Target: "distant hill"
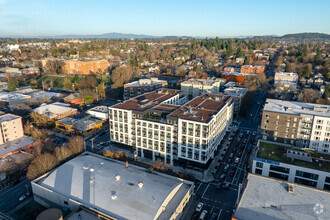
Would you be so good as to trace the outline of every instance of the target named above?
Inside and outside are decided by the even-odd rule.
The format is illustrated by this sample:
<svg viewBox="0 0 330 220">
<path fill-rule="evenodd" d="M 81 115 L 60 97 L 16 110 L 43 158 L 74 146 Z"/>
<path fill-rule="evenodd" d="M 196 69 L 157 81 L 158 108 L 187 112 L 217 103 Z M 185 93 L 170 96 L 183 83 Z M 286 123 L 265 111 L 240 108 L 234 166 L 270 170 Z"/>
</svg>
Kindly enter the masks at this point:
<svg viewBox="0 0 330 220">
<path fill-rule="evenodd" d="M 41 36 L 37 38 L 47 38 L 66 39 L 74 38 L 77 39 L 77 38 L 84 39 L 90 39 L 94 38 L 101 39 L 162 39 L 166 38 L 167 39 L 186 38 L 192 38 L 188 36 L 155 36 L 151 35 L 135 34 L 127 34 L 112 32 L 113 33 L 108 33 L 96 35 L 67 35 L 47 36 Z"/>
<path fill-rule="evenodd" d="M 282 36 L 281 38 L 286 39 L 304 40 L 318 40 L 325 41 L 330 40 L 330 36 L 329 34 L 319 33 L 298 33 L 294 34 L 287 34 Z"/>
</svg>

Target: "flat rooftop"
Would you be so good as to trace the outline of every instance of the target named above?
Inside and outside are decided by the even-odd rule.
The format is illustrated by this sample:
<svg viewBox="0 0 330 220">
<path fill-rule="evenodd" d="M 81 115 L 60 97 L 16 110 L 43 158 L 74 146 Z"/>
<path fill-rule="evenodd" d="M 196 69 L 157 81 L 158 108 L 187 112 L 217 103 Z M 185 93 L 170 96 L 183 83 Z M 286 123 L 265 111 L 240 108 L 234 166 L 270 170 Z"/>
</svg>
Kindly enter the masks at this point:
<svg viewBox="0 0 330 220">
<path fill-rule="evenodd" d="M 307 103 L 300 102 L 286 101 L 274 99 L 267 99 L 266 102 L 265 106 L 263 110 L 266 111 L 282 113 L 287 114 L 292 114 L 296 115 L 303 114 L 313 115 L 326 117 L 330 117 L 330 105 L 326 105 Z"/>
<path fill-rule="evenodd" d="M 188 80 L 181 83 L 182 84 L 186 84 L 199 85 L 203 85 L 212 86 L 217 83 L 219 82 L 215 80 L 203 79 L 188 79 Z"/>
<path fill-rule="evenodd" d="M 162 88 L 152 92 L 140 95 L 140 96 L 135 97 L 123 102 L 124 103 L 119 103 L 112 106 L 111 107 L 120 109 L 129 110 L 144 111 L 144 110 L 152 108 L 161 103 L 181 93 L 184 93 L 179 90 L 171 89 L 166 89 Z"/>
<path fill-rule="evenodd" d="M 240 97 L 244 95 L 245 95 L 248 90 L 247 88 L 233 87 L 229 87 L 231 88 L 227 88 L 224 90 L 224 94 L 229 96 Z"/>
<path fill-rule="evenodd" d="M 156 78 L 152 78 L 150 79 L 142 79 L 125 84 L 124 87 L 146 86 L 151 86 L 163 84 L 168 82 L 165 80 L 160 80 Z"/>
<path fill-rule="evenodd" d="M 0 145 L 0 158 L 3 157 L 8 154 L 12 152 L 20 149 L 35 142 L 35 140 L 34 139 L 30 137 L 25 136 L 23 137 L 22 137 L 12 141 L 4 143 L 5 144 Z"/>
<path fill-rule="evenodd" d="M 49 118 L 54 118 L 58 115 L 57 114 L 63 113 L 69 111 L 73 111 L 77 109 L 69 107 L 68 108 L 68 104 L 56 102 L 55 103 L 49 104 L 43 104 L 39 107 L 33 110 L 35 112 L 39 114 L 41 114 L 45 115 Z"/>
<path fill-rule="evenodd" d="M 258 75 L 256 74 L 248 73 L 244 73 L 230 72 L 222 72 L 221 75 L 230 75 L 241 76 L 245 76 Z"/>
<path fill-rule="evenodd" d="M 287 190 L 287 182 L 277 180 L 253 174 L 248 175 L 247 187 L 245 190 L 236 212 L 233 217 L 240 220 L 254 220 L 258 219 L 277 220 L 284 220 L 288 219 L 293 220 L 302 220 L 329 219 L 330 213 L 330 193 L 325 191 L 315 189 L 294 184 L 293 188 L 295 193 L 289 193 Z"/>
<path fill-rule="evenodd" d="M 107 106 L 97 106 L 95 107 L 90 109 L 86 112 L 88 113 L 88 111 L 91 111 L 103 113 L 108 113 L 108 111 L 109 111 Z"/>
<path fill-rule="evenodd" d="M 34 183 L 78 202 L 87 207 L 96 209 L 100 212 L 118 219 L 139 219 L 143 220 L 154 219 L 157 217 L 157 213 L 165 204 L 166 208 L 160 215 L 158 219 L 170 219 L 170 217 L 189 190 L 191 185 L 177 178 L 153 172 L 143 168 L 131 165 L 127 169 L 124 162 L 117 161 L 101 156 L 89 153 L 85 153 L 67 162 L 49 173 L 45 176 L 35 180 Z M 143 187 L 139 187 L 139 182 L 143 182 Z M 115 179 L 118 174 L 120 176 L 119 180 Z M 167 205 L 165 200 L 170 201 Z"/>
<path fill-rule="evenodd" d="M 298 74 L 296 73 L 282 72 L 276 72 L 275 75 L 276 78 L 276 75 L 289 76 L 294 76 L 298 77 Z"/>
<path fill-rule="evenodd" d="M 231 98 L 228 96 L 212 94 L 207 93 L 200 96 L 199 96 L 190 101 L 183 106 L 180 107 L 176 110 L 170 114 L 170 116 L 177 117 L 183 119 L 207 123 L 212 119 L 212 116 L 217 114 L 226 104 Z"/>
<path fill-rule="evenodd" d="M 276 144 L 275 142 L 273 143 L 269 143 L 261 141 L 260 140 L 260 144 L 259 149 L 257 153 L 257 157 L 260 158 L 275 161 L 282 163 L 290 164 L 303 167 L 322 171 L 329 172 L 330 172 L 330 155 L 317 153 L 309 149 L 305 149 L 293 147 L 289 147 Z M 312 158 L 312 162 L 305 161 L 296 159 L 293 161 L 288 157 L 287 156 L 283 155 L 287 153 L 287 149 L 308 153 L 310 153 Z M 321 167 L 318 165 L 322 163 Z M 317 160 L 318 162 L 315 161 Z"/>
<path fill-rule="evenodd" d="M 10 114 L 6 114 L 1 116 L 0 117 L 0 123 L 7 121 L 10 121 L 18 118 L 22 118 L 19 116 Z"/>
</svg>

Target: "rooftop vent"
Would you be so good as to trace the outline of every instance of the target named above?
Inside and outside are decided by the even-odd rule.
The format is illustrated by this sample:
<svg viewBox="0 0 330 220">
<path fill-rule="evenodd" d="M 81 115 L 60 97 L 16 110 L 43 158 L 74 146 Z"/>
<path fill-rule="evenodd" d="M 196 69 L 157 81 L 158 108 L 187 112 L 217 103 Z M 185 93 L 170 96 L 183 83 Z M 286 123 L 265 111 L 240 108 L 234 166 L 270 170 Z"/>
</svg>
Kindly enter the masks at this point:
<svg viewBox="0 0 330 220">
<path fill-rule="evenodd" d="M 143 182 L 139 182 L 138 184 L 139 188 L 142 188 L 143 186 Z"/>
<path fill-rule="evenodd" d="M 92 167 L 90 170 L 90 172 L 94 172 L 95 171 Z"/>
<path fill-rule="evenodd" d="M 115 177 L 118 182 L 120 179 L 120 175 L 116 175 Z"/>
<path fill-rule="evenodd" d="M 116 192 L 114 191 L 112 191 L 111 194 L 111 198 L 112 200 L 116 200 L 117 198 Z"/>
</svg>

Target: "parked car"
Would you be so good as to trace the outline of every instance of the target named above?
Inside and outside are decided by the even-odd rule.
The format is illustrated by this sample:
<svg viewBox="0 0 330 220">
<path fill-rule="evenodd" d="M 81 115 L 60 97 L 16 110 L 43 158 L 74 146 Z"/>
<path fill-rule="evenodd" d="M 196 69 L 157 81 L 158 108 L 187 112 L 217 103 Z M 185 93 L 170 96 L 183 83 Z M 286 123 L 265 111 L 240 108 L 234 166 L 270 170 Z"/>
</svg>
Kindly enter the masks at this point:
<svg viewBox="0 0 330 220">
<path fill-rule="evenodd" d="M 224 172 L 227 173 L 229 169 L 229 165 L 227 164 L 224 168 Z"/>
<path fill-rule="evenodd" d="M 201 202 L 199 202 L 196 208 L 196 211 L 199 212 L 202 210 L 204 204 Z"/>
<path fill-rule="evenodd" d="M 242 156 L 242 152 L 240 152 L 242 151 L 238 152 L 237 157 L 241 157 Z"/>
<path fill-rule="evenodd" d="M 223 173 L 220 178 L 220 181 L 224 181 L 226 177 L 225 173 L 224 175 Z"/>
<path fill-rule="evenodd" d="M 216 220 L 218 215 L 217 213 L 213 213 L 210 219 L 211 220 Z"/>
<path fill-rule="evenodd" d="M 222 188 L 222 184 L 220 183 L 216 185 L 216 189 L 218 189 L 218 190 Z"/>
<path fill-rule="evenodd" d="M 247 143 L 247 139 L 244 139 L 243 142 L 245 145 Z"/>
<path fill-rule="evenodd" d="M 235 158 L 235 163 L 238 164 L 240 160 L 240 158 L 238 157 Z"/>
<path fill-rule="evenodd" d="M 234 157 L 234 153 L 231 153 L 229 157 L 232 158 Z"/>
<path fill-rule="evenodd" d="M 228 182 L 226 183 L 225 183 L 224 187 L 225 189 L 229 189 L 231 184 Z"/>
<path fill-rule="evenodd" d="M 232 151 L 232 153 L 236 153 L 237 152 L 237 148 L 234 148 Z"/>
<path fill-rule="evenodd" d="M 203 210 L 199 218 L 199 220 L 203 220 L 206 219 L 207 213 L 208 213 L 207 210 Z"/>
<path fill-rule="evenodd" d="M 230 164 L 232 163 L 232 159 L 228 159 L 227 163 Z"/>
<path fill-rule="evenodd" d="M 28 197 L 24 194 L 25 195 L 22 195 L 19 199 L 19 201 L 22 201 Z"/>
<path fill-rule="evenodd" d="M 235 170 L 231 170 L 229 174 L 230 177 L 233 177 L 234 176 L 236 171 Z"/>
</svg>

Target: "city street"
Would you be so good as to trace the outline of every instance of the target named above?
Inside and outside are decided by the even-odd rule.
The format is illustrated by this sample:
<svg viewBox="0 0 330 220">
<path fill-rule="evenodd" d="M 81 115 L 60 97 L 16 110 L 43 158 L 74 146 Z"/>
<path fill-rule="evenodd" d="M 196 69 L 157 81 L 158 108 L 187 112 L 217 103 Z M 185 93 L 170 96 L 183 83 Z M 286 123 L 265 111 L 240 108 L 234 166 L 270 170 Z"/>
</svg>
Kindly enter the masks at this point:
<svg viewBox="0 0 330 220">
<path fill-rule="evenodd" d="M 4 189 L 5 190 L 0 191 L 0 199 L 1 197 L 0 204 L 0 212 L 6 213 L 13 209 L 14 208 L 20 203 L 19 199 L 20 197 L 28 192 L 32 195 L 32 190 L 30 182 L 25 176 L 18 184 Z"/>
</svg>

